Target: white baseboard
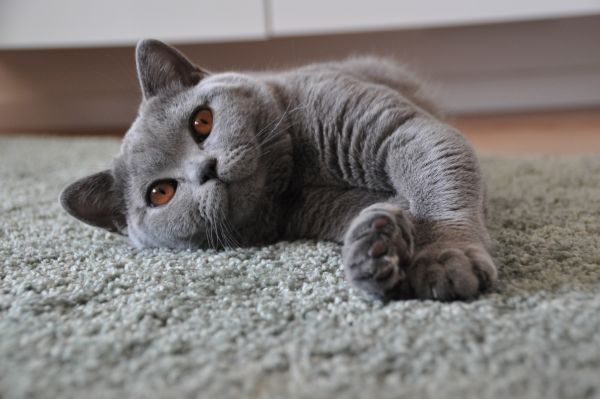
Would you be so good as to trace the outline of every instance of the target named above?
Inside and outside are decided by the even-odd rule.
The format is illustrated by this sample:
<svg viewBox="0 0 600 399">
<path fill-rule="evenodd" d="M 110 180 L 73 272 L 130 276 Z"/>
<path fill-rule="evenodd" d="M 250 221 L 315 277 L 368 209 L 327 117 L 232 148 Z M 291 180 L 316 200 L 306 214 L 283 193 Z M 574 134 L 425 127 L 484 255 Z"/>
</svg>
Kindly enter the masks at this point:
<svg viewBox="0 0 600 399">
<path fill-rule="evenodd" d="M 450 113 L 515 112 L 534 110 L 594 107 L 600 105 L 600 68 L 593 70 L 578 70 L 543 73 L 531 75 L 490 76 L 484 79 L 456 80 L 447 80 L 438 82 L 437 96 L 442 107 Z"/>
</svg>

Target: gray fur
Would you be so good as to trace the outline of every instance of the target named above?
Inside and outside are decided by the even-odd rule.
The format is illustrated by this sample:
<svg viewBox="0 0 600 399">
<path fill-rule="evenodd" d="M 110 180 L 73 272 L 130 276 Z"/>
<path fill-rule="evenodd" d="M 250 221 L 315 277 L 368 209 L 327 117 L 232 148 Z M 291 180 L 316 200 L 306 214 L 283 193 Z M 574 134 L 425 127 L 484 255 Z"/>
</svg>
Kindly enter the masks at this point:
<svg viewBox="0 0 600 399">
<path fill-rule="evenodd" d="M 60 200 L 67 211 L 85 222 L 121 232 L 137 247 L 196 248 L 259 245 L 283 239 L 313 238 L 343 242 L 344 264 L 349 281 L 367 294 L 382 299 L 418 297 L 445 300 L 473 298 L 493 284 L 497 272 L 487 250 L 489 239 L 483 222 L 484 192 L 479 164 L 471 147 L 457 131 L 440 121 L 416 80 L 406 70 L 390 61 L 371 58 L 355 58 L 335 63 L 316 64 L 285 72 L 210 74 L 192 65 L 179 52 L 158 41 L 146 40 L 137 45 L 138 72 L 144 96 L 138 116 L 126 135 L 112 169 L 102 173 L 104 185 L 86 177 L 65 190 Z M 150 183 L 165 178 L 178 180 L 177 192 L 169 204 L 155 208 L 148 207 L 144 196 Z M 214 128 L 207 140 L 200 144 L 193 139 L 189 125 L 190 116 L 199 105 L 208 105 L 214 112 Z M 217 178 L 201 184 L 197 174 L 204 160 L 217 159 Z M 107 181 L 112 183 L 109 195 L 105 194 Z"/>
</svg>

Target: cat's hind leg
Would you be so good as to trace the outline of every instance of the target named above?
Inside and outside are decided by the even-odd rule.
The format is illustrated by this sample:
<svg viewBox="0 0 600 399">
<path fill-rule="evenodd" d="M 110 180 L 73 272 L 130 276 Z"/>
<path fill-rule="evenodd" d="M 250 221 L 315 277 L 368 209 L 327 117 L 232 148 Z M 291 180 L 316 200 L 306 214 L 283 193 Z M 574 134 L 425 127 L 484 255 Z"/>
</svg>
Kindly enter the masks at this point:
<svg viewBox="0 0 600 399">
<path fill-rule="evenodd" d="M 406 272 L 412 261 L 414 249 L 414 232 L 413 225 L 399 206 L 389 203 L 376 203 L 362 210 L 354 219 L 347 230 L 344 238 L 343 257 L 345 273 L 351 284 L 368 295 L 381 300 L 396 299 L 403 299 L 412 296 Z"/>
<path fill-rule="evenodd" d="M 394 144 L 387 153 L 388 173 L 397 191 L 409 201 L 409 215 L 415 229 L 415 253 L 407 274 L 413 291 L 418 298 L 447 301 L 472 299 L 489 289 L 497 278 L 497 271 L 489 252 L 489 238 L 484 222 L 484 187 L 483 178 L 473 150 L 462 136 L 449 127 L 431 120 L 421 120 L 394 139 Z"/>
<path fill-rule="evenodd" d="M 468 242 L 439 241 L 424 247 L 419 250 L 407 272 L 410 284 L 417 297 L 424 299 L 430 299 L 446 301 L 471 299 L 488 290 L 493 284 L 497 276 L 496 268 L 487 250 L 480 243 Z"/>
</svg>

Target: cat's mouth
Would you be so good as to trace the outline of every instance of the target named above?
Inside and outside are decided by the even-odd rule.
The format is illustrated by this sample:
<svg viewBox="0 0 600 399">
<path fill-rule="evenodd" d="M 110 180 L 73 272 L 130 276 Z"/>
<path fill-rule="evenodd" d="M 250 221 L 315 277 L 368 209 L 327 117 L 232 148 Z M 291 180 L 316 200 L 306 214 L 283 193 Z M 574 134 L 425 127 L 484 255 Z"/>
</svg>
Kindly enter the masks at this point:
<svg viewBox="0 0 600 399">
<path fill-rule="evenodd" d="M 243 226 L 251 220 L 256 211 L 257 205 L 262 197 L 265 183 L 265 175 L 253 173 L 237 179 L 228 181 L 220 178 L 211 180 L 207 182 L 203 185 L 202 195 L 198 205 L 201 218 L 210 223 L 226 223 L 236 226 Z"/>
<path fill-rule="evenodd" d="M 234 150 L 230 151 L 224 156 L 219 159 L 217 163 L 216 174 L 218 179 L 223 182 L 229 184 L 236 183 L 247 179 L 254 175 L 258 167 L 258 158 L 253 148 L 246 145 L 238 147 Z"/>
</svg>

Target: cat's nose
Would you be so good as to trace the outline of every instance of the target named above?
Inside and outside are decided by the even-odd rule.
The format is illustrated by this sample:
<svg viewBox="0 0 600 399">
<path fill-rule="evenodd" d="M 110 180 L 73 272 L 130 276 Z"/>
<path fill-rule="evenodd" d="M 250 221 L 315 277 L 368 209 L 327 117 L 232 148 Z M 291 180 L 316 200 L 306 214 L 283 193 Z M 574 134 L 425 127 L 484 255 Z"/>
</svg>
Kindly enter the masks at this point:
<svg viewBox="0 0 600 399">
<path fill-rule="evenodd" d="M 208 181 L 217 177 L 216 168 L 216 159 L 210 158 L 201 162 L 198 167 L 197 173 L 199 183 L 202 184 L 206 183 Z"/>
</svg>

